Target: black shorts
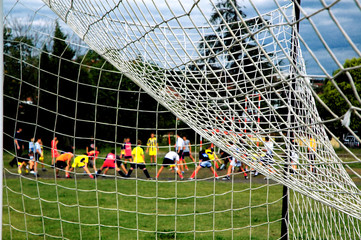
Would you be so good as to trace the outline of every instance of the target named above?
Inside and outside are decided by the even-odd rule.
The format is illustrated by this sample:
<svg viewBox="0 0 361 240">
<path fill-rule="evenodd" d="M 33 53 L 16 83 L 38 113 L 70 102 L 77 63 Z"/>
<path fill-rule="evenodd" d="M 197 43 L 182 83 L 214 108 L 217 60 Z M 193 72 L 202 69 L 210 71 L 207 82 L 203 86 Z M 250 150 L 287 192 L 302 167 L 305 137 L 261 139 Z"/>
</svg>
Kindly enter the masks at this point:
<svg viewBox="0 0 361 240">
<path fill-rule="evenodd" d="M 174 165 L 175 163 L 175 161 L 171 159 L 165 158 L 163 160 L 162 166 L 165 166 L 166 167 L 170 165 Z"/>
<path fill-rule="evenodd" d="M 131 168 L 135 169 L 138 168 L 142 170 L 147 167 L 145 165 L 144 163 L 131 163 Z"/>
<path fill-rule="evenodd" d="M 29 163 L 29 159 L 19 158 L 17 159 L 19 163 L 23 163 L 23 162 L 27 164 Z"/>
<path fill-rule="evenodd" d="M 56 165 L 57 168 L 61 168 L 62 169 L 66 167 L 67 166 L 67 162 L 65 161 L 56 161 L 55 167 Z"/>
<path fill-rule="evenodd" d="M 188 157 L 190 156 L 190 152 L 183 152 L 182 156 L 183 158 Z"/>
<path fill-rule="evenodd" d="M 131 159 L 133 157 L 131 156 L 124 156 L 124 159 Z"/>
<path fill-rule="evenodd" d="M 120 160 L 116 160 L 116 163 L 118 167 L 121 167 L 121 165 L 124 165 L 122 161 Z"/>
<path fill-rule="evenodd" d="M 180 150 L 178 153 L 177 151 L 179 158 L 182 158 L 183 150 Z"/>
</svg>

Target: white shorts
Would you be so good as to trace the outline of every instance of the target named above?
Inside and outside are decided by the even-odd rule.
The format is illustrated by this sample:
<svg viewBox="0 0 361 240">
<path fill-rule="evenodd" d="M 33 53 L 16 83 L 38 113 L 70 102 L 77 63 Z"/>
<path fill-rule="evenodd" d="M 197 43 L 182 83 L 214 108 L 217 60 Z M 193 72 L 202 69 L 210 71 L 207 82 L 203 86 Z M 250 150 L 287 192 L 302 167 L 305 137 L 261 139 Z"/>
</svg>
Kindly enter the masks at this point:
<svg viewBox="0 0 361 240">
<path fill-rule="evenodd" d="M 207 168 L 205 167 L 209 168 L 213 166 L 212 165 L 210 161 L 203 161 L 205 162 L 201 162 L 200 165 L 202 168 Z"/>
<path fill-rule="evenodd" d="M 233 168 L 236 167 L 241 167 L 242 165 L 242 163 L 238 161 L 237 161 L 233 158 L 230 164 Z"/>
</svg>

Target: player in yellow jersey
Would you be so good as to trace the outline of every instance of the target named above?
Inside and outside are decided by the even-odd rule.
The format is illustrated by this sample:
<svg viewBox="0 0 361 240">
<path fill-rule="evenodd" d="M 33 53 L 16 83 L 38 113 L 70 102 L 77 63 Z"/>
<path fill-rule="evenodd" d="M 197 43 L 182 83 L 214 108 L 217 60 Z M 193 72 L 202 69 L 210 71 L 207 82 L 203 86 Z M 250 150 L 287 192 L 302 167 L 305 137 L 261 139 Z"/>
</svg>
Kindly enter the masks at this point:
<svg viewBox="0 0 361 240">
<path fill-rule="evenodd" d="M 316 149 L 317 145 L 316 144 L 316 140 L 311 136 L 309 137 L 308 152 L 308 158 L 311 164 L 310 170 L 312 171 L 310 172 L 316 173 L 316 169 L 313 165 L 315 161 L 316 157 Z"/>
<path fill-rule="evenodd" d="M 217 163 L 218 161 L 220 165 L 221 163 L 213 149 L 212 145 L 208 145 L 210 146 L 205 150 L 206 155 L 207 153 L 211 162 L 214 162 L 215 168 L 216 169 L 217 169 L 218 171 L 219 167 Z"/>
<path fill-rule="evenodd" d="M 130 177 L 133 170 L 137 168 L 138 168 L 142 169 L 147 178 L 150 179 L 150 176 L 146 168 L 144 158 L 144 152 L 142 147 L 141 146 L 142 143 L 141 140 L 138 140 L 137 142 L 137 146 L 132 150 L 133 163 L 132 161 L 130 169 L 128 172 L 127 177 Z"/>
<path fill-rule="evenodd" d="M 157 152 L 159 149 L 157 141 L 157 139 L 154 134 L 155 133 L 151 133 L 151 137 L 149 138 L 147 142 L 147 147 L 146 152 L 147 154 L 149 150 L 150 162 L 153 163 L 153 159 L 155 164 L 156 162 Z"/>
<path fill-rule="evenodd" d="M 76 157 L 75 157 L 74 161 L 70 169 L 69 170 L 70 172 L 74 170 L 76 167 L 81 168 L 83 168 L 86 173 L 87 173 L 89 177 L 93 179 L 94 178 L 92 174 L 90 172 L 87 166 L 89 161 L 89 157 L 87 155 L 83 154 L 84 155 L 80 155 Z"/>
</svg>

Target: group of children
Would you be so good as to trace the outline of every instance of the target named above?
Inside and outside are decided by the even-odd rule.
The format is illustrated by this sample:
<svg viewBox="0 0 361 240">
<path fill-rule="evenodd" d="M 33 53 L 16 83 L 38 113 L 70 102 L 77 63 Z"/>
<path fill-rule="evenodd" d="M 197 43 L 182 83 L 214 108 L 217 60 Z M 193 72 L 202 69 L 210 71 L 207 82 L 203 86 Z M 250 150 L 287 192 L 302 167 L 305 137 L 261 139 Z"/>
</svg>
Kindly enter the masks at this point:
<svg viewBox="0 0 361 240">
<path fill-rule="evenodd" d="M 121 177 L 131 177 L 132 172 L 138 168 L 143 171 L 147 179 L 151 179 L 145 163 L 145 154 L 140 140 L 137 141 L 137 145 L 133 149 L 129 138 L 125 138 L 121 150 L 120 155 L 116 155 L 115 149 L 107 154 L 101 167 L 97 170 L 96 163 L 96 159 L 98 158 L 99 152 L 93 139 L 86 148 L 86 153 L 74 156 L 71 146 L 60 154 L 57 148 L 58 141 L 55 136 L 51 143 L 52 166 L 56 167 L 56 176 L 59 177 L 59 170 L 63 168 L 66 178 L 71 178 L 70 173 L 77 168 L 82 168 L 87 175 L 91 178 L 98 177 L 103 173 L 105 175 L 109 169 L 114 169 Z M 216 170 L 227 170 L 227 174 L 222 180 L 229 180 L 232 173 L 237 167 L 243 172 L 245 178 L 248 179 L 247 171 L 245 165 L 240 161 L 236 159 L 226 152 L 221 150 L 220 155 L 223 162 L 219 159 L 213 149 L 212 145 L 207 146 L 205 149 L 201 149 L 199 153 L 199 163 L 198 165 L 192 154 L 190 141 L 185 136 L 181 138 L 178 134 L 175 146 L 175 151 L 170 151 L 165 154 L 163 161 L 156 175 L 157 180 L 165 167 L 169 167 L 177 173 L 182 181 L 185 171 L 189 169 L 185 160 L 188 156 L 193 162 L 196 168 L 189 179 L 193 180 L 201 168 L 209 168 L 215 178 L 219 177 Z M 24 166 L 26 171 L 39 176 L 37 169 L 38 161 L 43 162 L 43 151 L 40 137 L 35 143 L 33 138 L 29 143 L 29 150 L 27 154 L 17 158 L 18 168 L 18 172 L 20 175 Z M 153 132 L 147 142 L 147 147 L 145 152 L 149 154 L 150 158 L 150 163 L 157 163 L 157 155 L 159 151 L 159 147 L 155 136 Z M 265 156 L 260 159 L 265 164 L 270 164 L 272 160 L 273 144 L 268 137 L 266 137 L 264 146 Z M 94 169 L 94 175 L 90 172 L 89 167 Z M 128 170 L 127 167 L 127 162 L 131 163 Z M 42 164 L 43 171 L 46 170 Z M 230 166 L 227 168 L 228 162 Z M 232 149 L 233 145 L 229 147 Z"/>
<path fill-rule="evenodd" d="M 17 164 L 18 169 L 18 173 L 21 174 L 22 172 L 22 168 L 24 167 L 27 174 L 30 170 L 30 173 L 39 176 L 38 171 L 38 163 L 40 162 L 43 171 L 47 171 L 44 165 L 44 157 L 43 144 L 41 138 L 38 138 L 35 142 L 35 138 L 31 138 L 28 144 L 28 153 L 22 154 L 24 150 L 24 142 L 22 139 L 22 128 L 19 128 L 16 132 L 15 136 L 14 141 L 16 148 L 16 156 L 9 163 L 12 167 Z"/>
</svg>

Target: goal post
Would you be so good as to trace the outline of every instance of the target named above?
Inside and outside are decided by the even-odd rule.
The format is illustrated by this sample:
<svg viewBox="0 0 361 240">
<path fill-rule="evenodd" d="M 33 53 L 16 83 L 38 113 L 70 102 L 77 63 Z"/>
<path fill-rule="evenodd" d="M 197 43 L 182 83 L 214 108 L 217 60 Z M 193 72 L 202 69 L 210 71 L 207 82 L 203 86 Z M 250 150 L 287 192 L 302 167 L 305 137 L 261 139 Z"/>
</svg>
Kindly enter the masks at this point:
<svg viewBox="0 0 361 240">
<path fill-rule="evenodd" d="M 4 87 L 4 64 L 0 64 L 0 97 L 1 101 L 0 108 L 0 134 L 1 132 L 0 141 L 0 159 L 2 159 L 0 162 L 0 174 L 1 172 L 0 181 L 0 207 L 1 205 L 0 214 L 0 222 L 2 225 L 3 211 L 3 177 L 4 167 L 3 154 L 4 150 L 3 145 L 3 135 L 4 125 L 3 121 L 4 115 L 4 110 L 3 112 L 4 105 L 3 101 L 4 97 L 3 91 Z M 4 46 L 4 38 L 3 40 L 4 33 L 4 29 L 5 28 L 1 27 L 0 34 L 0 62 L 3 63 L 4 61 L 4 50 L 3 52 Z M 3 22 L 3 1 L 1 0 L 0 3 L 0 25 L 4 27 Z M 2 239 L 2 230 L 0 233 L 0 239 Z"/>
<path fill-rule="evenodd" d="M 360 157 L 357 149 L 348 148 L 334 138 L 347 131 L 350 141 L 360 141 L 357 122 L 360 118 L 359 81 L 357 74 L 361 64 L 356 58 L 341 64 L 344 55 L 352 51 L 361 58 L 356 34 L 345 25 L 341 7 L 360 4 L 340 0 L 328 5 L 321 1 L 311 6 L 305 1 L 271 1 L 261 5 L 259 1 L 216 0 L 184 1 L 80 1 L 46 0 L 29 5 L 27 0 L 10 1 L 2 17 L 7 34 L 3 38 L 4 86 L 0 91 L 5 107 L 0 109 L 2 137 L 0 141 L 2 176 L 2 237 L 12 239 L 39 237 L 71 239 L 113 238 L 156 239 L 170 238 L 189 239 L 232 239 L 245 238 L 266 239 L 361 238 L 360 219 Z M 347 47 L 342 56 L 325 29 L 327 20 L 332 29 Z M 170 164 L 171 159 L 165 159 L 170 150 L 180 155 L 178 164 Z M 19 138 L 25 146 L 21 157 L 14 147 L 14 142 Z M 312 86 L 315 77 L 322 78 L 323 92 Z M 361 12 L 356 6 L 349 16 L 360 16 Z M 342 146 L 335 150 L 328 136 Z M 336 104 L 349 108 L 347 112 L 335 108 Z M 15 130 L 23 126 L 23 138 Z M 70 164 L 61 162 L 70 154 Z M 142 151 L 146 164 L 138 156 Z M 175 139 L 178 133 L 183 139 Z"/>
</svg>

